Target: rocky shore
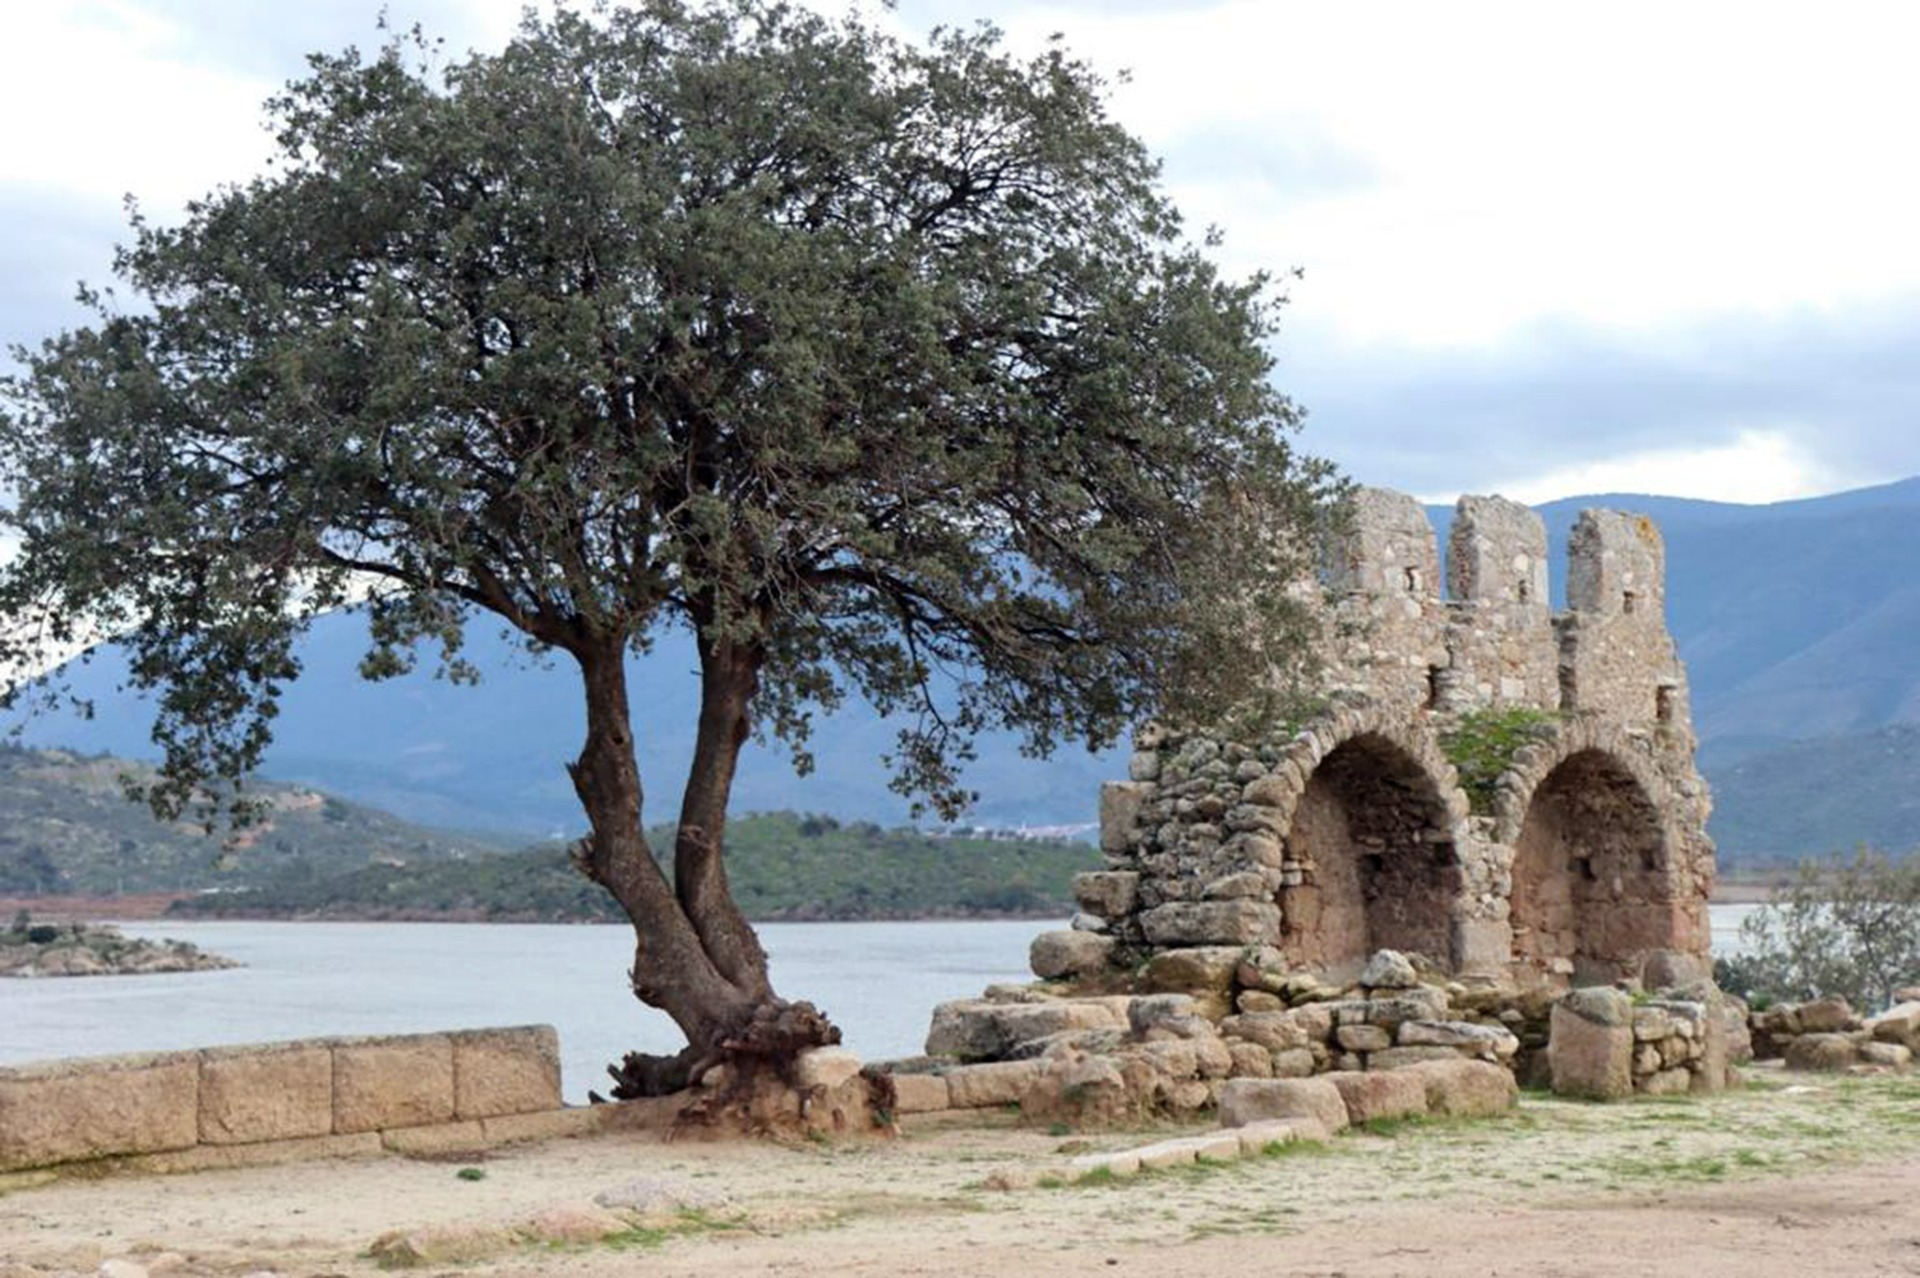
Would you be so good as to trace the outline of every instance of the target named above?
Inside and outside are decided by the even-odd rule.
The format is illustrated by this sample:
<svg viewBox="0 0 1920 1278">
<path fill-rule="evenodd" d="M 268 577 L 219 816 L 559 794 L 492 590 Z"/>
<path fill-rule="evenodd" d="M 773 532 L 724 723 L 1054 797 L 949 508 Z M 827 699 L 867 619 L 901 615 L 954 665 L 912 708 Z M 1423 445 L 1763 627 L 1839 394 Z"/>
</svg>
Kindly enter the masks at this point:
<svg viewBox="0 0 1920 1278">
<path fill-rule="evenodd" d="M 26 978 L 173 973 L 224 969 L 240 966 L 233 960 L 203 951 L 187 941 L 132 939 L 110 924 L 35 922 L 23 911 L 6 931 L 0 931 L 0 977 Z"/>
</svg>

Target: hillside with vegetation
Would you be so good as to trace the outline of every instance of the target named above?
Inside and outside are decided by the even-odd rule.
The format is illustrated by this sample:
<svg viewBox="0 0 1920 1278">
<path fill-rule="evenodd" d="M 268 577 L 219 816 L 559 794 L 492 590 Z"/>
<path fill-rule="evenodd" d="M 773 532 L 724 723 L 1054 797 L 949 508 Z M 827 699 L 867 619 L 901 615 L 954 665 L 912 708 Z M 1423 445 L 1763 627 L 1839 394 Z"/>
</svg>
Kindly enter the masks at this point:
<svg viewBox="0 0 1920 1278">
<path fill-rule="evenodd" d="M 490 919 L 504 921 L 614 921 L 620 917 L 610 898 L 571 868 L 558 841 L 512 851 L 496 843 L 422 827 L 315 790 L 267 781 L 257 783 L 265 814 L 224 857 L 221 842 L 190 823 L 163 823 L 125 795 L 125 781 L 145 776 L 145 766 L 107 755 L 0 747 L 0 898 L 113 897 L 141 894 L 182 894 L 170 912 L 201 917 Z M 940 834 L 776 812 L 738 818 L 728 826 L 729 875 L 744 910 L 759 919 L 873 919 L 1057 914 L 1071 910 L 1071 875 L 1098 866 L 1099 855 L 1088 843 Z M 657 829 L 652 840 L 664 857 L 672 845 L 671 831 Z"/>
<path fill-rule="evenodd" d="M 1071 910 L 1071 876 L 1099 865 L 1098 851 L 1083 842 L 954 836 L 776 812 L 738 818 L 727 826 L 729 878 L 745 914 L 756 920 L 860 920 L 1061 915 Z M 622 921 L 612 898 L 574 871 L 562 846 L 546 846 L 460 863 L 370 864 L 341 875 L 322 875 L 305 866 L 290 867 L 256 885 L 201 894 L 175 902 L 169 914 L 192 917 L 408 919 L 573 922 Z M 665 859 L 671 846 L 670 832 L 662 828 L 651 835 L 656 854 Z"/>
<path fill-rule="evenodd" d="M 1742 867 L 1794 861 L 1809 855 L 1849 850 L 1860 842 L 1899 852 L 1920 847 L 1920 726 L 1902 725 L 1799 742 L 1725 763 L 1711 772 L 1716 814 L 1714 834 L 1732 862 Z"/>
<path fill-rule="evenodd" d="M 326 875 L 378 863 L 460 862 L 501 852 L 501 844 L 412 825 L 388 814 L 299 786 L 260 781 L 254 791 L 265 807 L 258 823 L 240 833 L 224 856 L 223 843 L 192 822 L 161 822 L 142 804 L 127 799 L 126 782 L 151 778 L 149 766 L 112 756 L 0 746 L 0 896 L 113 895 L 191 890 L 263 882 L 300 865 Z"/>
</svg>

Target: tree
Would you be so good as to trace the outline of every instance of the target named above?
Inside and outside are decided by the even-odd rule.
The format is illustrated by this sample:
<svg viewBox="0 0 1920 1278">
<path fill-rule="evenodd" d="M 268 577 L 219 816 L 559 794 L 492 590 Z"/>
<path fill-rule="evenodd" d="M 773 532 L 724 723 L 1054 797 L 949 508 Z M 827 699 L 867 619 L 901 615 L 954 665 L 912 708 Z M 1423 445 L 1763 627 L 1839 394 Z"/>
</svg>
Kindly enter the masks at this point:
<svg viewBox="0 0 1920 1278">
<path fill-rule="evenodd" d="M 31 663 L 91 632 L 122 637 L 136 686 L 156 691 L 162 771 L 146 795 L 163 814 L 218 801 L 244 821 L 243 777 L 259 760 L 302 627 L 318 612 L 363 601 L 370 619 L 369 678 L 409 669 L 424 643 L 458 679 L 463 627 L 485 617 L 580 671 L 587 739 L 570 772 L 591 829 L 575 858 L 635 924 L 634 992 L 676 1019 L 690 1047 L 669 1064 L 630 1058 L 625 1092 L 675 1087 L 711 1058 L 778 1058 L 837 1035 L 821 1016 L 775 996 L 758 939 L 731 899 L 723 856 L 728 797 L 739 753 L 756 731 L 785 742 L 805 769 L 810 712 L 856 694 L 909 722 L 893 758 L 897 786 L 954 813 L 973 734 L 1011 728 L 1038 754 L 1071 737 L 1102 746 L 1144 714 L 1213 704 L 1296 650 L 1301 623 L 1285 594 L 1258 585 L 1302 569 L 1297 548 L 1336 485 L 1326 467 L 1291 451 L 1297 411 L 1269 382 L 1279 299 L 1265 277 L 1226 282 L 1183 234 L 1145 149 L 1106 115 L 1104 82 L 1060 49 L 1015 60 L 990 28 L 937 31 L 923 47 L 771 0 L 652 0 L 636 8 L 528 19 L 505 51 L 447 63 L 415 32 L 368 56 L 322 56 L 268 108 L 278 147 L 268 175 L 209 194 L 174 228 L 139 216 L 115 269 L 137 307 L 89 291 L 97 322 L 25 352 L 0 401 L 0 446 L 23 550 L 0 577 L 0 608 L 38 623 L 5 641 L 0 657 Z M 627 657 L 668 625 L 695 635 L 702 697 L 695 754 L 680 797 L 670 878 L 657 867 L 644 832 Z"/>
<path fill-rule="evenodd" d="M 1742 953 L 1716 963 L 1716 977 L 1724 987 L 1742 996 L 1797 1001 L 1837 996 L 1866 1011 L 1886 1007 L 1897 988 L 1920 980 L 1920 856 L 1891 857 L 1883 851 L 1862 846 L 1850 857 L 1836 855 L 1802 861 L 1792 884 L 1741 923 Z"/>
</svg>

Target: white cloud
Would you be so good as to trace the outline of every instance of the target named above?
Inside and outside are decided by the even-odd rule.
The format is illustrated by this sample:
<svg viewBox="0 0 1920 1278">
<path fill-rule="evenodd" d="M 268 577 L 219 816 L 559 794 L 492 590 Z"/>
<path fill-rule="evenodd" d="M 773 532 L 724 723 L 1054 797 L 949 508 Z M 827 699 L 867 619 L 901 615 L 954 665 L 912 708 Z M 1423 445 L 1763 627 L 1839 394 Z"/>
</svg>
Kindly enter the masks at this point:
<svg viewBox="0 0 1920 1278">
<path fill-rule="evenodd" d="M 1361 338 L 1389 336 L 1442 345 L 1486 345 L 1546 316 L 1634 329 L 1682 314 L 1840 305 L 1920 283 L 1910 229 L 1920 215 L 1920 173 L 1899 160 L 1920 99 L 1908 52 L 1920 39 L 1920 10 L 1898 5 L 1624 4 L 1602 8 L 1532 3 L 1339 5 L 1233 0 L 1116 17 L 1062 8 L 989 5 L 1024 44 L 1058 29 L 1099 64 L 1135 69 L 1116 99 L 1120 115 L 1169 157 L 1168 173 L 1190 215 L 1229 228 L 1229 250 L 1240 262 L 1305 266 L 1299 316 Z M 1336 146 L 1365 159 L 1378 178 L 1367 190 L 1273 191 L 1250 170 L 1244 183 L 1186 183 L 1180 150 L 1188 137 L 1226 121 L 1242 129 L 1311 127 Z"/>
<path fill-rule="evenodd" d="M 864 0 L 863 11 L 891 29 L 917 34 L 934 21 L 996 20 L 1017 49 L 1038 50 L 1054 31 L 1099 68 L 1133 73 L 1114 93 L 1117 116 L 1167 159 L 1167 179 L 1194 226 L 1221 225 L 1230 269 L 1304 267 L 1282 342 L 1285 382 L 1306 387 L 1319 371 L 1298 361 L 1336 347 L 1377 383 L 1395 383 L 1408 356 L 1457 359 L 1493 373 L 1525 365 L 1531 334 L 1556 327 L 1629 349 L 1739 332 L 1744 321 L 1855 315 L 1920 291 L 1920 171 L 1903 161 L 1920 89 L 1907 64 L 1920 36 L 1920 8 L 1896 4 L 1624 3 L 1601 8 L 1493 0 L 1458 7 L 1403 0 L 1346 5 L 1297 0 L 904 0 L 896 13 Z M 131 190 L 162 221 L 189 198 L 255 171 L 268 150 L 259 104 L 300 67 L 297 48 L 372 43 L 376 0 L 321 0 L 283 11 L 236 0 L 70 0 L 10 8 L 0 54 L 0 114 L 15 124 L 0 155 L 0 189 L 45 194 L 44 207 L 85 227 L 114 225 L 120 195 Z M 1539 450 L 1534 473 L 1558 465 L 1569 433 L 1585 432 L 1591 461 L 1554 476 L 1645 474 L 1667 491 L 1680 482 L 1771 493 L 1825 480 L 1804 460 L 1833 421 L 1791 414 L 1763 422 L 1755 437 L 1792 442 L 1792 457 L 1720 444 L 1726 418 L 1695 408 L 1684 420 L 1719 424 L 1676 441 L 1658 470 L 1619 470 L 1628 445 L 1615 425 L 1585 415 L 1578 386 L 1566 396 L 1555 461 Z M 12 314 L 59 319 L 72 276 L 100 279 L 107 252 L 82 262 L 40 220 L 12 227 L 59 269 L 0 273 Z M 496 47 L 511 34 L 522 0 L 390 0 L 394 27 L 420 18 L 454 47 Z M 1763 354 L 1732 348 L 1686 352 L 1691 364 L 1718 367 L 1722 385 L 1770 376 Z M 1390 462 L 1391 450 L 1355 440 L 1374 481 L 1429 488 L 1444 479 Z M 1887 470 L 1826 479 L 1884 479 L 1920 468 L 1920 439 L 1881 449 Z M 1848 383 L 1863 406 L 1884 391 L 1815 366 L 1795 368 L 1805 385 Z M 1369 420 L 1422 420 L 1427 403 L 1379 404 Z M 1497 454 L 1528 475 L 1526 441 L 1507 441 Z M 1740 466 L 1688 466 L 1686 458 L 1726 453 Z M 804 0 L 827 14 L 845 13 L 848 0 Z M 1339 430 L 1342 404 L 1315 419 Z M 1866 412 L 1855 435 L 1880 429 Z"/>
<path fill-rule="evenodd" d="M 1837 475 L 1784 429 L 1758 429 L 1742 432 L 1733 443 L 1718 447 L 1660 449 L 1604 458 L 1538 474 L 1510 476 L 1487 490 L 1533 505 L 1577 495 L 1624 493 L 1677 496 L 1737 503 L 1767 503 L 1817 495 L 1841 488 L 1849 477 Z M 1455 494 L 1424 499 L 1451 504 Z"/>
</svg>

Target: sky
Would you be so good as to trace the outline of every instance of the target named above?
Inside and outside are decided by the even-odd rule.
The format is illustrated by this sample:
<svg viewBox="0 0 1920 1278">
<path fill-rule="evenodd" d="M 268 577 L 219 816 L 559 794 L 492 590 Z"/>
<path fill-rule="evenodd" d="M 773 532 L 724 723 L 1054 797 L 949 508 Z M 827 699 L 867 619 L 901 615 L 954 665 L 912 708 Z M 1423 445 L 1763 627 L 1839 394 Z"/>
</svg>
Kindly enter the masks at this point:
<svg viewBox="0 0 1920 1278">
<path fill-rule="evenodd" d="M 1920 475 L 1920 170 L 1907 160 L 1920 89 L 1907 64 L 1920 38 L 1920 7 L 1898 4 L 1741 4 L 1327 3 L 1323 0 L 905 0 L 874 19 L 916 37 L 936 23 L 995 22 L 1016 51 L 1037 50 L 1056 32 L 1074 52 L 1115 75 L 1112 112 L 1164 159 L 1164 182 L 1196 233 L 1217 225 L 1230 272 L 1299 270 L 1276 351 L 1278 383 L 1309 412 L 1303 444 L 1360 480 L 1439 500 L 1490 491 L 1531 502 L 1601 492 L 1649 492 L 1729 501 L 1774 502 Z M 0 344 L 33 341 L 84 318 L 72 300 L 77 281 L 107 283 L 129 193 L 155 221 L 172 219 L 192 197 L 257 171 L 270 149 L 258 106 L 317 49 L 377 45 L 380 0 L 61 0 L 8 7 L 0 69 Z M 389 0 L 394 24 L 420 22 L 455 48 L 496 48 L 512 34 L 522 0 Z"/>
</svg>

